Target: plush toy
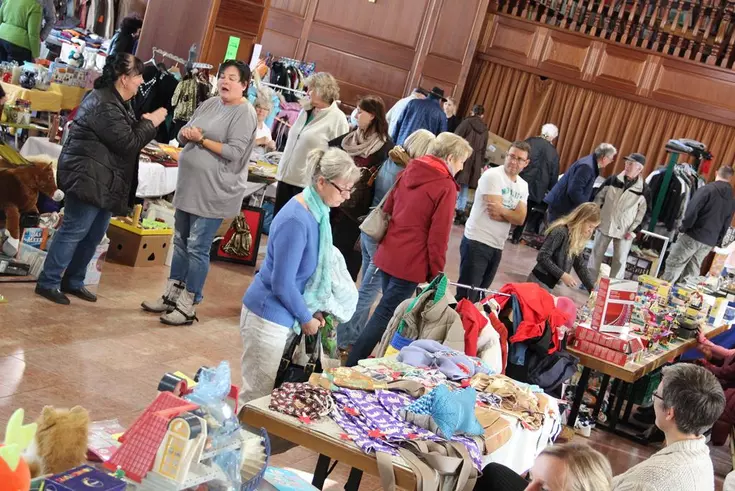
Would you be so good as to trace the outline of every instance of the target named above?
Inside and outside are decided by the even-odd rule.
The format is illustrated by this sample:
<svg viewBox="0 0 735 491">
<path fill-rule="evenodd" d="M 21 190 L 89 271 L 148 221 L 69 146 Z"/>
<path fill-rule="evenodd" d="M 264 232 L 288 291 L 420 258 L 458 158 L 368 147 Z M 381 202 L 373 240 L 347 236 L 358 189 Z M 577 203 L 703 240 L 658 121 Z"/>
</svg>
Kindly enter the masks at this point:
<svg viewBox="0 0 735 491">
<path fill-rule="evenodd" d="M 17 409 L 7 423 L 5 441 L 0 446 L 0 491 L 28 491 L 30 487 L 30 474 L 28 465 L 21 455 L 33 440 L 37 427 L 36 422 L 29 425 L 23 425 L 24 409 Z"/>
<path fill-rule="evenodd" d="M 51 406 L 45 406 L 37 422 L 37 431 L 34 439 L 25 456 L 33 477 L 48 474 L 57 474 L 81 465 L 85 463 L 87 459 L 88 434 L 90 421 L 87 409 L 77 406 L 70 410 L 62 409 L 56 409 Z"/>
<path fill-rule="evenodd" d="M 17 254 L 20 236 L 20 213 L 39 213 L 36 205 L 38 198 L 39 192 L 51 197 L 55 201 L 61 201 L 65 194 L 57 188 L 53 170 L 51 164 L 41 163 L 30 163 L 32 164 L 0 168 L 0 209 L 4 210 L 6 217 L 6 228 L 10 236 L 3 249 L 5 253 L 14 257 L 13 248 Z"/>
</svg>

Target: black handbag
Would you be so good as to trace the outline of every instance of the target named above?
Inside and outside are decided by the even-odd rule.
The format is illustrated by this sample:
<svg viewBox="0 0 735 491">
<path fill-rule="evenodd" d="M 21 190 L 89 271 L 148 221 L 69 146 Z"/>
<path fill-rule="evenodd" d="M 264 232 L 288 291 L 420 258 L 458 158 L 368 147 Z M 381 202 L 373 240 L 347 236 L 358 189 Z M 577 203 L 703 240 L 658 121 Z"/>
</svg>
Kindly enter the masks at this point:
<svg viewBox="0 0 735 491">
<path fill-rule="evenodd" d="M 300 383 L 308 381 L 312 373 L 321 373 L 322 369 L 320 357 L 321 353 L 321 332 L 315 336 L 306 336 L 306 352 L 309 356 L 308 361 L 304 367 L 293 362 L 293 356 L 302 339 L 303 334 L 294 337 L 283 353 L 275 381 L 274 388 L 280 387 L 283 383 L 287 382 Z"/>
</svg>

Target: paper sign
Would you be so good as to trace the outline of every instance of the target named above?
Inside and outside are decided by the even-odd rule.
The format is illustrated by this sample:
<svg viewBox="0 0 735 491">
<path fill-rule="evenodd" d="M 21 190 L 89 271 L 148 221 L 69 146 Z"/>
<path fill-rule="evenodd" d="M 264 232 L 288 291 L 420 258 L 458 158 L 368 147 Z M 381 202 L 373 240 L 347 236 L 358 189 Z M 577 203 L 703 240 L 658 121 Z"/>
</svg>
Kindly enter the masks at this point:
<svg viewBox="0 0 735 491">
<path fill-rule="evenodd" d="M 240 43 L 240 38 L 234 36 L 230 36 L 227 48 L 224 59 L 224 61 L 237 59 L 237 55 Z"/>
</svg>

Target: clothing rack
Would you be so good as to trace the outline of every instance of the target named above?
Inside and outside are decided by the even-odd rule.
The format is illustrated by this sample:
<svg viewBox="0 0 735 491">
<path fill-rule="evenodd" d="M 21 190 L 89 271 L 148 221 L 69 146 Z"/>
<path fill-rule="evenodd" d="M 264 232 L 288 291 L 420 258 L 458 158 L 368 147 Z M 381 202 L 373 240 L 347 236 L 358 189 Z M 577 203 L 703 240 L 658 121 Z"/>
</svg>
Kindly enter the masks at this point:
<svg viewBox="0 0 735 491">
<path fill-rule="evenodd" d="M 307 94 L 306 92 L 299 90 L 286 87 L 279 85 L 269 83 L 265 82 L 260 82 L 260 84 L 269 87 L 279 90 L 283 90 L 291 92 L 302 96 L 306 96 Z"/>
<path fill-rule="evenodd" d="M 482 292 L 488 294 L 498 295 L 503 296 L 510 297 L 511 295 L 494 290 L 481 288 L 449 281 L 447 283 L 448 285 L 466 289 L 473 291 L 477 291 Z"/>
<path fill-rule="evenodd" d="M 153 56 L 149 62 L 154 62 L 157 54 L 165 58 L 172 60 L 178 64 L 187 65 L 188 61 L 182 58 L 162 49 L 153 46 L 152 50 Z M 191 63 L 191 69 L 213 69 L 212 65 L 203 63 Z"/>
</svg>

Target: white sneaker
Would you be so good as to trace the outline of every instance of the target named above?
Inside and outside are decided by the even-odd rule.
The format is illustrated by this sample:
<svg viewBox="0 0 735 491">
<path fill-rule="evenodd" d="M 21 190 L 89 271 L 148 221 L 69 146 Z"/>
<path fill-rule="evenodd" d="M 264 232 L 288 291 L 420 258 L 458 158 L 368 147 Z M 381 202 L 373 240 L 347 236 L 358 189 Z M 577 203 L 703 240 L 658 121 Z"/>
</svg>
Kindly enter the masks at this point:
<svg viewBox="0 0 735 491">
<path fill-rule="evenodd" d="M 160 319 L 163 324 L 171 326 L 176 326 L 191 325 L 195 320 L 198 321 L 195 310 L 194 298 L 195 294 L 185 290 L 180 295 L 173 311 L 169 313 L 162 315 Z"/>
<path fill-rule="evenodd" d="M 163 295 L 154 301 L 144 301 L 140 306 L 147 312 L 157 313 L 172 312 L 176 307 L 177 302 L 181 294 L 185 289 L 185 283 L 175 280 L 169 280 L 165 291 Z"/>
</svg>

